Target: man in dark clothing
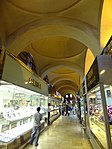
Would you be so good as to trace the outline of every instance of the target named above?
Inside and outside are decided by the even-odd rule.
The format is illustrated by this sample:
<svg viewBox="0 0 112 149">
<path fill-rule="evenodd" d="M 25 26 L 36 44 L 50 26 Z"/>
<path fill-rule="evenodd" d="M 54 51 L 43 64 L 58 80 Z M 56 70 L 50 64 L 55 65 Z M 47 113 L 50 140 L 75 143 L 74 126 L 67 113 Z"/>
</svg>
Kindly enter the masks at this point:
<svg viewBox="0 0 112 149">
<path fill-rule="evenodd" d="M 49 102 L 48 104 L 48 125 L 50 125 L 50 110 L 51 112 L 50 108 L 51 104 Z"/>
<path fill-rule="evenodd" d="M 68 112 L 68 108 L 69 108 L 68 104 L 66 104 L 66 112 L 65 116 L 68 115 L 69 116 Z"/>
<path fill-rule="evenodd" d="M 40 131 L 41 125 L 40 121 L 42 120 L 42 115 L 38 112 L 40 112 L 40 106 L 39 108 L 38 106 L 37 111 L 34 115 L 33 120 L 33 127 L 30 141 L 30 144 L 33 144 L 35 133 L 36 135 L 35 146 L 38 146 L 38 143 Z"/>
</svg>

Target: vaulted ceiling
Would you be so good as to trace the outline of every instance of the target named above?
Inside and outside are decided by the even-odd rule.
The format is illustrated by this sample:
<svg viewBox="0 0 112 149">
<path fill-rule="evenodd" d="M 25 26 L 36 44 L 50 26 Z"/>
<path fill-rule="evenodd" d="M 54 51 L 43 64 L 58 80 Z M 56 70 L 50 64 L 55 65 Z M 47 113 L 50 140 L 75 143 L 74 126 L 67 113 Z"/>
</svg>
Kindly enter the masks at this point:
<svg viewBox="0 0 112 149">
<path fill-rule="evenodd" d="M 95 56 L 101 52 L 100 42 L 101 40 L 100 33 L 102 12 L 103 4 L 103 0 L 69 0 L 67 1 L 59 0 L 1 0 L 0 5 L 0 13 L 1 17 L 0 26 L 0 36 L 2 44 L 2 51 L 4 46 L 7 51 L 12 53 L 16 56 L 23 51 L 27 51 L 31 53 L 34 59 L 40 76 L 43 77 L 46 75 L 48 75 L 51 84 L 63 95 L 70 93 L 74 94 L 76 93 L 87 70 L 93 61 Z M 107 4 L 106 1 L 108 0 L 105 0 L 105 5 Z M 90 54 L 87 56 L 88 51 Z"/>
</svg>

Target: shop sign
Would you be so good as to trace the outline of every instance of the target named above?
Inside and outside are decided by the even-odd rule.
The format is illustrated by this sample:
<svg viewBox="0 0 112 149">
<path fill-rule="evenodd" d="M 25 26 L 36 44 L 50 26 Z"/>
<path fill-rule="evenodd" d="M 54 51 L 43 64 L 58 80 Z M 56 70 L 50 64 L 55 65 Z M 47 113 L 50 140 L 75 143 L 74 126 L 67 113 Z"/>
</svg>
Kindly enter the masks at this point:
<svg viewBox="0 0 112 149">
<path fill-rule="evenodd" d="M 5 61 L 4 64 L 2 76 L 2 80 L 12 83 L 15 85 L 17 85 L 21 87 L 26 88 L 33 91 L 46 95 L 48 95 L 48 86 L 44 80 L 42 79 L 37 75 L 31 71 L 28 70 L 30 69 L 26 69 L 28 68 L 23 66 L 25 65 L 20 65 L 22 64 L 18 62 L 20 61 L 17 61 L 9 55 L 6 55 Z"/>
<path fill-rule="evenodd" d="M 98 67 L 97 58 L 96 58 L 93 63 L 89 71 L 86 76 L 87 88 L 88 91 L 98 84 L 99 80 L 99 74 Z"/>
<path fill-rule="evenodd" d="M 30 77 L 28 81 L 28 83 L 34 86 L 39 88 L 40 90 L 41 88 L 41 84 L 32 78 Z"/>
</svg>

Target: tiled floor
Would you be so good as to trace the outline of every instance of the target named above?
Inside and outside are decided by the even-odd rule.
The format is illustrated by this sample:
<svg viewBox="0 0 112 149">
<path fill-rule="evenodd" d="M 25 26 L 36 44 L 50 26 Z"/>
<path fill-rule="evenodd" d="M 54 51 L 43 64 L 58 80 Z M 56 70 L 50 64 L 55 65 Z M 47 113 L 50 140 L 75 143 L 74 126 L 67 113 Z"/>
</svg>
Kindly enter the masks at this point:
<svg viewBox="0 0 112 149">
<path fill-rule="evenodd" d="M 24 149 L 36 149 L 34 148 L 41 149 L 92 149 L 91 145 L 88 140 L 87 136 L 86 136 L 81 128 L 78 120 L 76 116 L 61 116 L 46 130 L 40 135 L 39 141 L 39 145 L 40 146 L 36 147 L 33 145 L 29 145 Z"/>
</svg>

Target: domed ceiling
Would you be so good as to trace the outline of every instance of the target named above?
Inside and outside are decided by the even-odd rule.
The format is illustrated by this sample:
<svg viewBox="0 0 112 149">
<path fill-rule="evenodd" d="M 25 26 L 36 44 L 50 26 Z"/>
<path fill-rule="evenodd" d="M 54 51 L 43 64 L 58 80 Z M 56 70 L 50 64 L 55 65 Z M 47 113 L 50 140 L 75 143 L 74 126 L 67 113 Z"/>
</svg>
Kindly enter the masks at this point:
<svg viewBox="0 0 112 149">
<path fill-rule="evenodd" d="M 48 38 L 42 39 L 35 42 L 31 44 L 32 48 L 37 51 L 38 54 L 51 58 L 59 58 L 57 59 L 63 58 L 67 58 L 75 56 L 82 52 L 85 48 L 85 47 L 86 46 L 81 43 L 73 39 L 72 39 L 65 37 L 50 37 Z"/>
</svg>

